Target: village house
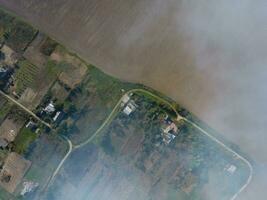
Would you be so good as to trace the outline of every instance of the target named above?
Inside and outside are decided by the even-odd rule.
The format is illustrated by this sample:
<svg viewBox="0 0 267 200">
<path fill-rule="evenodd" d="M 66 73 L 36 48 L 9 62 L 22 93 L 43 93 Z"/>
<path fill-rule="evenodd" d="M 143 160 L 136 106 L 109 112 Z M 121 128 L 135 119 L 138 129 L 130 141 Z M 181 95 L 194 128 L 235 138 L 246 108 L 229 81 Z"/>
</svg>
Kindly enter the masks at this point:
<svg viewBox="0 0 267 200">
<path fill-rule="evenodd" d="M 123 111 L 125 114 L 129 116 L 129 115 L 135 111 L 137 106 L 134 102 L 135 101 L 130 101 L 126 106 Z"/>
<path fill-rule="evenodd" d="M 64 119 L 65 115 L 66 114 L 62 111 L 57 111 L 53 118 L 53 122 L 56 124 L 58 124 Z"/>
<path fill-rule="evenodd" d="M 36 123 L 31 120 L 25 125 L 27 126 L 24 126 L 32 131 L 36 131 L 37 127 L 37 123 Z"/>
<path fill-rule="evenodd" d="M 163 141 L 165 144 L 169 144 L 172 140 L 176 138 L 176 135 L 178 131 L 178 129 L 175 123 L 173 122 L 169 123 L 171 124 L 167 123 L 167 126 L 164 128 L 163 129 L 162 138 L 163 136 Z"/>
<path fill-rule="evenodd" d="M 230 174 L 234 174 L 237 169 L 238 168 L 234 165 L 230 164 L 226 166 L 224 170 L 225 170 Z"/>
<path fill-rule="evenodd" d="M 55 110 L 56 110 L 54 105 L 52 101 L 42 110 L 48 114 L 53 114 L 51 113 L 55 112 Z"/>
</svg>

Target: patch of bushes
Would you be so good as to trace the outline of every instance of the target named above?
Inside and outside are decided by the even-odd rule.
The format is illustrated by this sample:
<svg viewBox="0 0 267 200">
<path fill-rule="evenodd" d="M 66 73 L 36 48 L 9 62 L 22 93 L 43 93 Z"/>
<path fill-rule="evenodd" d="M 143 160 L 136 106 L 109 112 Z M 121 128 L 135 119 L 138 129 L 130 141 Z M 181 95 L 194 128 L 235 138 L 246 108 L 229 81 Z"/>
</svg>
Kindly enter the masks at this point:
<svg viewBox="0 0 267 200">
<path fill-rule="evenodd" d="M 50 56 L 57 46 L 59 44 L 53 40 L 49 38 L 46 38 L 46 39 L 40 48 L 40 52 L 43 54 L 47 56 Z"/>
</svg>

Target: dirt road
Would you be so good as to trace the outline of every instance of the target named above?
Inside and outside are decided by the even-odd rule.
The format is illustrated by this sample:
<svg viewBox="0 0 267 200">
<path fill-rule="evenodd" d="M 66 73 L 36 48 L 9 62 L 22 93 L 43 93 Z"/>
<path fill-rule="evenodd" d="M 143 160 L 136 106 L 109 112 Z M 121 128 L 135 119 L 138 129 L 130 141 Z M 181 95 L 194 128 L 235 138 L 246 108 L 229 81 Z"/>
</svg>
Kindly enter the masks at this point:
<svg viewBox="0 0 267 200">
<path fill-rule="evenodd" d="M 15 104 L 29 114 L 37 120 L 46 126 L 50 128 L 52 128 L 52 126 L 41 119 L 34 113 L 23 105 L 8 95 L 4 93 L 4 92 L 0 90 L 0 95 L 2 95 L 2 96 L 10 101 Z"/>
</svg>

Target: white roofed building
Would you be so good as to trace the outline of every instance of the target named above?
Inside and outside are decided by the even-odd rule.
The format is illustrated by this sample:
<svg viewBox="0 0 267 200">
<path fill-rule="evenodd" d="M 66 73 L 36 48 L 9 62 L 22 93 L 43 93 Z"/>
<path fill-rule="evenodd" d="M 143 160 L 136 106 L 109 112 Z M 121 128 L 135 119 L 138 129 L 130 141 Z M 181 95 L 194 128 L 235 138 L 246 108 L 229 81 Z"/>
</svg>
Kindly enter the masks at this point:
<svg viewBox="0 0 267 200">
<path fill-rule="evenodd" d="M 55 112 L 55 107 L 52 101 L 43 109 L 46 113 L 51 113 Z"/>
<path fill-rule="evenodd" d="M 123 112 L 127 115 L 129 115 L 136 110 L 136 106 L 134 102 L 131 101 L 131 103 L 130 101 L 124 109 Z"/>
</svg>

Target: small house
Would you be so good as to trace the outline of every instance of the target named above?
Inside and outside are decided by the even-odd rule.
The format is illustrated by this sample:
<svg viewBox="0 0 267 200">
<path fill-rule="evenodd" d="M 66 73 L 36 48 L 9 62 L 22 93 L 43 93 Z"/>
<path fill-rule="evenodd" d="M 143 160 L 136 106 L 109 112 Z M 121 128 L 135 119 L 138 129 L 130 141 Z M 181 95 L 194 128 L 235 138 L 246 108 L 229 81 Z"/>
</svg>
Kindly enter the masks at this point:
<svg viewBox="0 0 267 200">
<path fill-rule="evenodd" d="M 176 134 L 178 130 L 178 129 L 175 123 L 172 122 L 172 123 L 168 125 L 164 130 L 163 128 L 162 138 L 163 136 L 163 141 L 165 144 L 169 144 L 172 140 L 176 138 L 175 132 Z"/>
<path fill-rule="evenodd" d="M 53 114 L 51 113 L 55 112 L 55 107 L 52 101 L 42 110 L 49 114 Z"/>
<path fill-rule="evenodd" d="M 61 122 L 65 116 L 65 113 L 61 111 L 57 111 L 54 117 L 53 118 L 54 123 L 58 123 L 57 124 Z"/>
<path fill-rule="evenodd" d="M 132 101 L 130 102 L 126 105 L 126 106 L 123 111 L 127 116 L 128 114 L 128 116 L 136 110 L 136 104 Z"/>
<path fill-rule="evenodd" d="M 178 129 L 175 123 L 172 122 L 172 123 L 163 130 L 165 132 L 163 133 L 168 133 L 172 131 L 176 133 L 177 133 Z"/>
<path fill-rule="evenodd" d="M 123 106 L 129 102 L 130 98 L 128 94 L 126 94 L 122 97 L 122 101 L 121 106 Z"/>
<path fill-rule="evenodd" d="M 37 124 L 34 122 L 30 120 L 26 125 L 25 127 L 33 131 L 35 131 L 37 128 Z"/>
<path fill-rule="evenodd" d="M 172 140 L 176 138 L 176 136 L 174 134 L 168 133 L 163 136 L 163 141 L 165 144 L 169 144 Z"/>
<path fill-rule="evenodd" d="M 230 174 L 234 174 L 237 168 L 235 165 L 231 165 L 227 166 L 227 170 L 226 168 L 227 172 L 229 172 Z"/>
</svg>

